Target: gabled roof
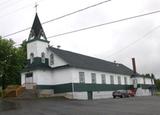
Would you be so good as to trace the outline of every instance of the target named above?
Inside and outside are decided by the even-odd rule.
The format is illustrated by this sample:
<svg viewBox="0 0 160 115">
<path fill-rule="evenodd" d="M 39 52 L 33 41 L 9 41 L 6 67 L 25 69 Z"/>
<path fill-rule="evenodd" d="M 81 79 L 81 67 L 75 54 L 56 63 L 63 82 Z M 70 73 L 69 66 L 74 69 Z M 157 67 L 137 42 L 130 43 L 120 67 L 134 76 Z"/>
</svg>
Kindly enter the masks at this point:
<svg viewBox="0 0 160 115">
<path fill-rule="evenodd" d="M 28 40 L 28 41 L 37 40 L 47 41 L 48 43 L 47 38 L 43 29 L 40 21 L 37 13 L 36 13 L 34 21 L 32 26 Z"/>
<path fill-rule="evenodd" d="M 52 51 L 68 63 L 69 65 L 74 67 L 86 69 L 98 71 L 112 73 L 126 75 L 132 75 L 133 73 L 133 71 L 127 67 L 122 64 L 116 63 L 111 62 L 100 59 L 95 58 L 87 56 L 81 54 L 75 53 L 68 51 L 63 50 L 51 47 L 48 48 Z"/>
</svg>

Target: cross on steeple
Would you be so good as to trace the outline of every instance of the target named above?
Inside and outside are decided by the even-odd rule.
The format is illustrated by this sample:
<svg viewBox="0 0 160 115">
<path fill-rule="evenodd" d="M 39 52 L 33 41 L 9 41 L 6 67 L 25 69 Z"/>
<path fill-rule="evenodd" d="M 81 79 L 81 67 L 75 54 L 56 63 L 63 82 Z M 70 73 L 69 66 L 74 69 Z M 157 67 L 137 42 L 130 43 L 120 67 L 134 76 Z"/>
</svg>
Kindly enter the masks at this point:
<svg viewBox="0 0 160 115">
<path fill-rule="evenodd" d="M 36 1 L 35 6 L 35 10 L 37 14 L 37 9 L 38 5 Z"/>
</svg>

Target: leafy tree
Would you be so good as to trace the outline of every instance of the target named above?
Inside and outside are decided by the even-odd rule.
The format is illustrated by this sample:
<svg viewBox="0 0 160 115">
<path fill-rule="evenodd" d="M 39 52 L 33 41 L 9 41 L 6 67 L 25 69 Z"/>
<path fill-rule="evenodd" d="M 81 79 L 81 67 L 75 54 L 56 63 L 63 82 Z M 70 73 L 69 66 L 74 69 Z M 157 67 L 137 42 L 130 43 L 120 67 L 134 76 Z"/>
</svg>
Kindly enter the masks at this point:
<svg viewBox="0 0 160 115">
<path fill-rule="evenodd" d="M 26 41 L 24 41 L 22 45 L 18 48 L 14 47 L 14 41 L 12 40 L 2 39 L 0 36 L 0 74 L 1 78 L 0 81 L 0 85 L 1 83 L 4 89 L 7 85 L 14 84 L 20 84 L 20 73 L 22 69 L 23 69 L 26 62 L 25 59 L 26 61 Z"/>
<path fill-rule="evenodd" d="M 160 79 L 155 79 L 155 84 L 158 91 L 160 91 Z"/>
</svg>

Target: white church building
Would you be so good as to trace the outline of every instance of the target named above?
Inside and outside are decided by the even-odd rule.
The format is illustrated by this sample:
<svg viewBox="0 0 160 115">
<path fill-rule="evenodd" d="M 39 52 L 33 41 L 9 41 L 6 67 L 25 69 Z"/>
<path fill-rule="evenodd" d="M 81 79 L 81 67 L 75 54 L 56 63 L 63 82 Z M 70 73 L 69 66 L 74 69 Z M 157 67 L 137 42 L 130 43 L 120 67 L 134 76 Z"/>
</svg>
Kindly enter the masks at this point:
<svg viewBox="0 0 160 115">
<path fill-rule="evenodd" d="M 32 89 L 36 90 L 39 96 L 63 96 L 67 98 L 74 99 L 96 99 L 107 98 L 112 97 L 112 92 L 116 90 L 128 90 L 133 88 L 137 88 L 137 95 L 151 95 L 149 88 L 155 84 L 152 78 L 147 78 L 140 75 L 124 65 L 123 64 L 111 62 L 72 52 L 60 49 L 61 48 L 55 48 L 50 46 L 39 19 L 37 14 L 36 14 L 30 33 L 27 43 L 27 65 L 21 73 L 21 84 L 28 89 Z"/>
</svg>

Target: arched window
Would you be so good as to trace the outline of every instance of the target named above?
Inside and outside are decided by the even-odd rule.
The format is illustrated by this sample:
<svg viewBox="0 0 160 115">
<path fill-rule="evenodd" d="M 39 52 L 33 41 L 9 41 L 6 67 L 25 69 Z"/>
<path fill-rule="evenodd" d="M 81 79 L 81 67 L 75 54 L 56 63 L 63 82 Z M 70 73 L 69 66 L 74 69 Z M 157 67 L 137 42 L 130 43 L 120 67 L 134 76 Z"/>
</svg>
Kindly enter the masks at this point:
<svg viewBox="0 0 160 115">
<path fill-rule="evenodd" d="M 34 54 L 32 52 L 30 55 L 30 63 L 33 63 L 34 59 Z"/>
<path fill-rule="evenodd" d="M 44 63 L 45 63 L 45 53 L 43 51 L 41 54 L 41 62 Z"/>
<path fill-rule="evenodd" d="M 52 52 L 50 55 L 50 65 L 53 65 L 54 63 L 54 54 Z"/>
</svg>

